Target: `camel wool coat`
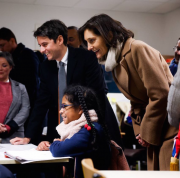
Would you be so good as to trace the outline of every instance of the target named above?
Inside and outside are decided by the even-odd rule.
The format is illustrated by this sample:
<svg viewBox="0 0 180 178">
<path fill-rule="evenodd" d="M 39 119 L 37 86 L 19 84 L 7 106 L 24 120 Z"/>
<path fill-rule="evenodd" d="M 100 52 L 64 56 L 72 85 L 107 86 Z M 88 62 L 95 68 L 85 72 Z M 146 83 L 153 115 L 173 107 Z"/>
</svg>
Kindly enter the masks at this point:
<svg viewBox="0 0 180 178">
<path fill-rule="evenodd" d="M 143 42 L 135 39 L 129 38 L 125 43 L 120 56 L 119 59 L 116 59 L 118 64 L 113 71 L 113 76 L 116 84 L 120 90 L 131 102 L 132 107 L 131 114 L 135 136 L 140 134 L 142 139 L 149 143 L 151 145 L 148 149 L 148 170 L 169 170 L 170 159 L 172 151 L 173 142 L 173 138 L 177 133 L 177 129 L 173 127 L 168 124 L 166 106 L 167 108 L 167 98 L 169 90 L 169 87 L 173 79 L 173 77 L 165 60 L 160 53 L 160 52 Z M 168 141 L 168 144 L 166 143 L 163 142 Z"/>
</svg>

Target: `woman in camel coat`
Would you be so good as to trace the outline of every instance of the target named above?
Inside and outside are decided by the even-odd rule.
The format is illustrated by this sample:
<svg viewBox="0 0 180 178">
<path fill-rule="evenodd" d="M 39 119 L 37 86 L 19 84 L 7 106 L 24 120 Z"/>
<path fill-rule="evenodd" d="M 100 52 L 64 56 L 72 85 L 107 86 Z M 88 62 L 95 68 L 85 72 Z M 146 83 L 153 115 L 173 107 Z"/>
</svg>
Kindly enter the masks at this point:
<svg viewBox="0 0 180 178">
<path fill-rule="evenodd" d="M 166 107 L 167 105 L 167 99 L 169 88 L 173 78 L 165 60 L 159 52 L 145 43 L 141 41 L 133 39 L 134 35 L 132 32 L 123 27 L 121 23 L 104 14 L 93 17 L 82 26 L 79 31 L 81 39 L 87 41 L 88 50 L 91 50 L 96 53 L 99 63 L 104 64 L 106 71 L 112 71 L 115 82 L 120 90 L 131 102 L 132 107 L 131 114 L 135 136 L 141 146 L 147 147 L 147 154 L 148 170 L 170 170 L 170 159 L 172 151 L 173 142 L 173 138 L 177 133 L 177 129 L 168 124 Z"/>
</svg>

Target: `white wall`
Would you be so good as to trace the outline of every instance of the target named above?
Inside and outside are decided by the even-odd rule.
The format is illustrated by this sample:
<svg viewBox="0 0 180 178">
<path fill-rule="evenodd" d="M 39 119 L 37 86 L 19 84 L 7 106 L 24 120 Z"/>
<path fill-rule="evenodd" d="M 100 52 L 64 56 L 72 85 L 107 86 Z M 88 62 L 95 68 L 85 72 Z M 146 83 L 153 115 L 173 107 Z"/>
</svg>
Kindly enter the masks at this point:
<svg viewBox="0 0 180 178">
<path fill-rule="evenodd" d="M 177 10 L 167 14 L 166 16 L 165 14 L 164 25 L 162 31 L 164 32 L 163 35 L 163 41 L 162 43 L 164 47 L 164 53 L 172 55 L 174 55 L 173 49 L 172 49 L 176 44 L 179 37 L 180 39 L 180 18 L 179 20 L 180 14 L 180 9 L 177 9 Z"/>
<path fill-rule="evenodd" d="M 51 6 L 47 6 L 22 4 L 4 3 L 0 3 L 0 27 L 6 27 L 11 29 L 15 33 L 18 42 L 22 42 L 28 47 L 32 49 L 36 49 L 36 41 L 33 36 L 33 32 L 36 26 L 40 25 L 46 21 L 54 18 L 62 20 L 67 26 L 74 25 L 79 27 L 85 23 L 89 18 L 93 16 L 101 13 L 105 13 L 109 15 L 113 18 L 122 22 L 125 27 L 135 32 L 135 38 L 142 40 L 160 51 L 163 55 L 172 55 L 172 47 L 180 35 L 177 29 L 175 34 L 174 30 L 176 23 L 171 22 L 180 15 L 180 9 L 166 15 L 156 14 L 135 13 L 131 13 L 112 11 L 85 10 L 67 8 L 63 8 Z M 172 33 L 174 33 L 172 39 Z M 166 35 L 166 41 L 164 38 Z"/>
</svg>

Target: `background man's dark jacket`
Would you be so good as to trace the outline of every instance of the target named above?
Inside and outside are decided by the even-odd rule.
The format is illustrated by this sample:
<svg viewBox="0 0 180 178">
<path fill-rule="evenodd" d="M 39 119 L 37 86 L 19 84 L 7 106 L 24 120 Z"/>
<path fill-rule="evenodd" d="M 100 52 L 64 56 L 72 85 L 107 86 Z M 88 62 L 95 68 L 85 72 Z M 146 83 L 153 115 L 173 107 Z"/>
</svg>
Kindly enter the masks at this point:
<svg viewBox="0 0 180 178">
<path fill-rule="evenodd" d="M 30 49 L 25 47 L 22 43 L 18 43 L 17 47 L 12 54 L 13 60 L 15 64 L 15 67 L 12 69 L 10 73 L 10 77 L 14 80 L 19 82 L 20 83 L 24 84 L 27 90 L 29 96 L 30 102 L 31 107 L 33 107 L 36 97 L 38 88 L 39 86 L 38 76 L 39 60 L 35 52 Z"/>
</svg>

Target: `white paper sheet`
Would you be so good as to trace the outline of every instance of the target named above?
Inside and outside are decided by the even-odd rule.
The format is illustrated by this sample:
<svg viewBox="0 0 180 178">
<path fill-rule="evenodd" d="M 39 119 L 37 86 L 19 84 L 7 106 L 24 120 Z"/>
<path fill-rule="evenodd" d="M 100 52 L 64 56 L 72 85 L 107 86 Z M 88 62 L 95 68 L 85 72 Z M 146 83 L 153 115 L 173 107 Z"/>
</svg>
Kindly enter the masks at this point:
<svg viewBox="0 0 180 178">
<path fill-rule="evenodd" d="M 33 149 L 22 151 L 6 151 L 5 154 L 10 157 L 10 158 L 15 160 L 23 164 L 37 161 L 54 160 L 59 159 L 70 158 L 72 157 L 53 157 L 50 151 L 37 151 L 34 147 Z"/>
</svg>

